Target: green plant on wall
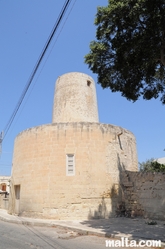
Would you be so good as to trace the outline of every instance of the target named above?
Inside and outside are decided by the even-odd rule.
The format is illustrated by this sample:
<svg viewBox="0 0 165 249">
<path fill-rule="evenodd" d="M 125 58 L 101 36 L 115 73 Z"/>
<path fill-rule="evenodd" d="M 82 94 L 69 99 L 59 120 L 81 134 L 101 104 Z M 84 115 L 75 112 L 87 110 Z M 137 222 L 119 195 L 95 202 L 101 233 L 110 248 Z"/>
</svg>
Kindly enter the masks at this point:
<svg viewBox="0 0 165 249">
<path fill-rule="evenodd" d="M 155 172 L 165 172 L 165 164 L 161 164 L 156 161 L 156 160 L 152 158 L 145 161 L 146 162 L 139 163 L 139 169 L 140 171 Z"/>
</svg>

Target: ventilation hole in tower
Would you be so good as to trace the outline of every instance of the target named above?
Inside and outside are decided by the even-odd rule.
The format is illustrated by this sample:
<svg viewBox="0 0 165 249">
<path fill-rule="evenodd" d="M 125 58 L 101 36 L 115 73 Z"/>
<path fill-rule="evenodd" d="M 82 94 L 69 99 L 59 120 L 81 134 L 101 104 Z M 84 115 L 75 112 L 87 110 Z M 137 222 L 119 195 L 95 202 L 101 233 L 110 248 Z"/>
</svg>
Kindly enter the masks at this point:
<svg viewBox="0 0 165 249">
<path fill-rule="evenodd" d="M 90 86 L 91 85 L 91 81 L 89 80 L 87 80 L 87 86 Z"/>
</svg>

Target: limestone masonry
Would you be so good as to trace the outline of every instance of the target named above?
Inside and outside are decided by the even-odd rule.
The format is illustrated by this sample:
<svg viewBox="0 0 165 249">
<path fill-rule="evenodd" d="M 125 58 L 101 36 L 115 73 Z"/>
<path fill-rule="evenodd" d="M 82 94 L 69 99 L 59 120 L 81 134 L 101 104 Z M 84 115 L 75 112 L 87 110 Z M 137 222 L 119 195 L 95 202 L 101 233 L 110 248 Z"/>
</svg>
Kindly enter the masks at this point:
<svg viewBox="0 0 165 249">
<path fill-rule="evenodd" d="M 137 171 L 137 160 L 136 143 L 134 135 L 129 131 L 117 126 L 99 123 L 98 118 L 97 102 L 95 84 L 91 77 L 82 73 L 68 73 L 58 78 L 56 82 L 53 111 L 53 120 L 52 124 L 31 128 L 20 133 L 15 139 L 12 174 L 11 181 L 11 191 L 9 203 L 9 213 L 14 213 L 25 216 L 46 218 L 63 219 L 85 219 L 95 217 L 107 218 L 115 213 L 114 206 L 118 200 L 119 194 L 119 180 L 121 167 L 130 171 Z"/>
<path fill-rule="evenodd" d="M 121 173 L 121 183 L 123 194 L 123 198 L 127 210 L 131 210 L 132 217 L 141 216 L 145 217 L 145 218 L 165 220 L 165 174 L 156 172 L 135 172 L 125 171 Z"/>
<path fill-rule="evenodd" d="M 57 123 L 78 122 L 98 122 L 98 114 L 96 94 L 95 84 L 92 78 L 86 74 L 80 73 L 70 73 L 62 76 L 57 79 L 56 84 L 54 99 L 53 118 L 53 123 Z"/>
</svg>

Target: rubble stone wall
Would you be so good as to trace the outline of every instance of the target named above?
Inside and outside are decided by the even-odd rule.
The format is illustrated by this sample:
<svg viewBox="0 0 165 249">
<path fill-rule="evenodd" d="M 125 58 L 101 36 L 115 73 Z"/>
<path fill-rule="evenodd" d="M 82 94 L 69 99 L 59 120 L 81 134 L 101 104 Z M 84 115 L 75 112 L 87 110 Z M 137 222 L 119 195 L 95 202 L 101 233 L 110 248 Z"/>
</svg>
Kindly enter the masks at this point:
<svg viewBox="0 0 165 249">
<path fill-rule="evenodd" d="M 147 218 L 156 219 L 161 219 L 165 220 L 165 174 L 161 173 L 147 172 L 138 172 L 122 171 L 120 179 L 123 192 L 124 201 L 126 206 L 126 209 L 131 211 L 132 216 L 142 216 Z"/>
</svg>

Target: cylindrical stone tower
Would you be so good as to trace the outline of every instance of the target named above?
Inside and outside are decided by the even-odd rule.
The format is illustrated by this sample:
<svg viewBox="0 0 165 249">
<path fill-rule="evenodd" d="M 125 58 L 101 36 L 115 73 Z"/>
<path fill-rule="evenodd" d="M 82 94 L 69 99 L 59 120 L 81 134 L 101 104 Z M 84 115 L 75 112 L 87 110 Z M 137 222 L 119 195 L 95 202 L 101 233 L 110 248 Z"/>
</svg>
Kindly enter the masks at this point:
<svg viewBox="0 0 165 249">
<path fill-rule="evenodd" d="M 42 218 L 68 220 L 85 220 L 89 218 L 108 218 L 112 215 L 115 215 L 115 207 L 121 198 L 119 189 L 121 185 L 120 179 L 122 170 L 137 171 L 137 164 L 136 141 L 134 135 L 130 132 L 120 127 L 108 124 L 102 124 L 98 122 L 98 115 L 95 83 L 91 77 L 82 73 L 69 73 L 62 76 L 57 79 L 54 99 L 53 114 L 53 123 L 31 128 L 20 133 L 15 140 L 13 158 L 12 175 L 10 185 L 9 213 L 38 218 Z"/>
<path fill-rule="evenodd" d="M 71 72 L 73 73 L 68 73 L 61 76 L 57 79 L 56 83 L 54 99 L 53 113 L 53 117 L 52 122 L 55 123 L 79 122 L 99 122 L 98 117 L 97 99 L 96 94 L 95 83 L 93 79 L 89 76 L 85 74 L 76 72 Z"/>
</svg>

